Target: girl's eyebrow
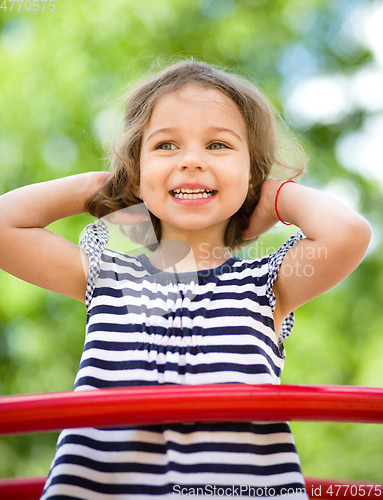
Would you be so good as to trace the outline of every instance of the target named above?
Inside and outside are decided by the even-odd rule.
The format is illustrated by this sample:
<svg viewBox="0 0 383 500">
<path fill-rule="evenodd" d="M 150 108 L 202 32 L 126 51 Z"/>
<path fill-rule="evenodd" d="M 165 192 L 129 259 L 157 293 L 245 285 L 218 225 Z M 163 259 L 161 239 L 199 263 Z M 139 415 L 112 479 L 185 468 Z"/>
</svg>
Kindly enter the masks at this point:
<svg viewBox="0 0 383 500">
<path fill-rule="evenodd" d="M 234 130 L 224 127 L 220 127 L 216 126 L 218 127 L 211 127 L 208 129 L 214 132 L 227 132 L 233 135 L 241 142 L 243 142 L 243 141 L 239 134 L 237 134 Z M 149 135 L 146 140 L 146 142 L 148 141 L 154 136 L 161 133 L 170 133 L 174 132 L 177 128 L 169 127 L 164 127 L 166 128 L 161 128 L 156 130 Z"/>
<path fill-rule="evenodd" d="M 162 128 L 158 129 L 153 132 L 146 138 L 146 142 L 148 141 L 154 136 L 161 133 L 171 133 L 175 131 L 177 129 L 169 127 L 167 128 Z"/>
<path fill-rule="evenodd" d="M 240 135 L 233 130 L 225 127 L 210 127 L 210 131 L 211 130 L 215 132 L 227 132 L 233 135 L 241 142 L 243 142 L 243 141 Z"/>
</svg>

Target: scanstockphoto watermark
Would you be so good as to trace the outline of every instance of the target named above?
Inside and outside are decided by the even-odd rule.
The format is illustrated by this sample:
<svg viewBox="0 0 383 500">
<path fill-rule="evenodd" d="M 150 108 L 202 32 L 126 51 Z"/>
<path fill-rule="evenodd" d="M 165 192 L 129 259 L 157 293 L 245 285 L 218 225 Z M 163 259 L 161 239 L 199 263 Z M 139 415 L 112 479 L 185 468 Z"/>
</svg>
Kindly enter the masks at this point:
<svg viewBox="0 0 383 500">
<path fill-rule="evenodd" d="M 245 267 L 248 260 L 250 267 L 255 259 L 255 254 L 263 259 L 277 252 L 278 248 L 267 246 L 260 242 L 240 248 L 237 252 L 230 247 L 214 246 L 207 242 L 201 243 L 197 248 L 193 248 L 187 241 L 171 240 L 165 240 L 157 241 L 157 236 L 153 226 L 149 212 L 145 204 L 141 203 L 130 207 L 125 208 L 103 217 L 103 222 L 107 225 L 109 236 L 116 232 L 130 243 L 128 253 L 134 255 L 151 252 L 152 261 L 158 255 L 161 262 L 157 272 L 159 273 L 165 270 L 181 278 L 186 262 L 188 269 L 194 269 L 194 279 L 198 283 L 197 269 L 202 277 L 205 271 L 209 276 L 217 269 L 220 274 L 225 271 L 223 266 L 227 265 L 230 272 L 231 262 L 226 262 L 217 268 L 215 263 L 229 260 L 231 256 L 237 256 L 244 261 Z M 319 246 L 307 239 L 300 240 L 288 242 L 280 249 L 287 251 L 288 260 L 284 260 L 283 265 L 280 271 L 287 278 L 294 276 L 311 278 L 315 275 L 316 262 L 327 259 L 327 247 Z M 193 267 L 193 259 L 199 263 L 195 262 Z M 187 280 L 191 280 L 189 274 Z"/>
<path fill-rule="evenodd" d="M 207 485 L 200 487 L 187 487 L 179 485 L 173 485 L 173 496 L 183 496 L 220 497 L 239 497 L 243 496 L 247 497 L 262 498 L 268 497 L 271 498 L 279 496 L 302 494 L 306 494 L 306 489 L 303 487 L 283 487 L 278 489 L 271 487 L 259 487 L 247 485 L 235 485 L 225 486 Z"/>
<path fill-rule="evenodd" d="M 323 260 L 327 259 L 327 247 L 323 246 L 318 246 L 305 243 L 304 245 L 295 245 L 288 250 L 289 257 L 294 261 L 290 264 L 285 263 L 280 272 L 286 277 L 296 276 L 301 277 L 313 277 L 315 273 L 315 262 L 319 260 Z M 230 248 L 225 247 L 223 250 L 221 247 L 214 248 L 210 248 L 208 244 L 200 244 L 200 255 L 207 263 L 223 255 L 228 259 L 231 254 Z M 273 247 L 266 247 L 261 244 L 257 244 L 256 250 L 259 255 L 266 256 L 272 254 L 278 250 Z M 241 249 L 239 257 L 246 260 L 253 260 L 254 248 L 246 247 Z"/>
<path fill-rule="evenodd" d="M 315 263 L 321 260 L 327 260 L 327 247 L 321 246 L 317 246 L 313 244 L 307 244 L 303 245 L 296 245 L 288 250 L 289 259 L 292 259 L 292 263 L 285 261 L 280 273 L 287 278 L 292 276 L 312 278 L 315 273 Z"/>
<path fill-rule="evenodd" d="M 55 0 L 0 0 L 0 12 L 51 12 L 55 11 L 56 6 L 55 4 Z"/>
</svg>

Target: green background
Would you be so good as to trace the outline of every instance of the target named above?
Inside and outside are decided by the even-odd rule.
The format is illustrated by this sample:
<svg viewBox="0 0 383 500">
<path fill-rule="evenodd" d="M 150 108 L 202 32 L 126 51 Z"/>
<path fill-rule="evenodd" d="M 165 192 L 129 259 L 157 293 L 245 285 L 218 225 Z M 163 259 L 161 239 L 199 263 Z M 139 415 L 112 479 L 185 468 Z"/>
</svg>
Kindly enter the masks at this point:
<svg viewBox="0 0 383 500">
<path fill-rule="evenodd" d="M 378 4 L 368 1 L 284 0 L 140 0 L 55 0 L 55 11 L 26 12 L 25 7 L 6 1 L 8 10 L 0 9 L 1 112 L 0 119 L 0 193 L 28 184 L 68 175 L 106 168 L 105 149 L 110 142 L 121 113 L 118 100 L 125 86 L 150 69 L 157 60 L 193 56 L 210 63 L 223 65 L 255 82 L 290 123 L 310 158 L 309 169 L 301 183 L 320 189 L 335 188 L 357 202 L 357 209 L 372 223 L 374 238 L 366 259 L 354 273 L 332 290 L 297 310 L 293 336 L 286 342 L 287 358 L 282 382 L 286 384 L 331 384 L 383 386 L 383 298 L 382 245 L 380 237 L 382 218 L 382 185 L 370 172 L 348 168 L 336 153 L 340 140 L 346 135 L 362 129 L 369 117 L 381 115 L 383 107 L 355 104 L 346 112 L 330 119 L 297 120 L 293 111 L 286 112 L 291 94 L 304 80 L 322 75 L 342 77 L 352 85 L 354 75 L 376 63 L 374 54 L 354 33 L 349 21 L 362 9 L 370 9 Z M 71 390 L 84 342 L 85 314 L 83 304 L 40 289 L 0 272 L 0 394 L 13 394 Z M 370 481 L 383 481 L 383 427 L 375 424 L 292 423 L 305 476 L 348 478 Z M 0 438 L 0 477 L 47 475 L 54 450 L 57 433 Z M 81 215 L 54 224 L 52 229 L 75 242 L 91 217 Z M 276 248 L 296 229 L 276 227 L 251 250 L 257 253 Z"/>
</svg>

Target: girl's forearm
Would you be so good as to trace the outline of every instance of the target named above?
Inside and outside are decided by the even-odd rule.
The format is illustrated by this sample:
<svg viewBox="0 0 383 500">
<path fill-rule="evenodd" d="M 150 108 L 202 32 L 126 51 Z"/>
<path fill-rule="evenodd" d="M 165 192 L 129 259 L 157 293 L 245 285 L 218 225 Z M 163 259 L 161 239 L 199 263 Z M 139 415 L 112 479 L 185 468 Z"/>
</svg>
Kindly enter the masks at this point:
<svg viewBox="0 0 383 500">
<path fill-rule="evenodd" d="M 23 228 L 44 227 L 57 220 L 84 212 L 85 202 L 89 197 L 106 179 L 106 172 L 92 172 L 70 176 L 55 180 L 25 186 L 0 196 L 0 220 L 2 225 Z"/>
</svg>

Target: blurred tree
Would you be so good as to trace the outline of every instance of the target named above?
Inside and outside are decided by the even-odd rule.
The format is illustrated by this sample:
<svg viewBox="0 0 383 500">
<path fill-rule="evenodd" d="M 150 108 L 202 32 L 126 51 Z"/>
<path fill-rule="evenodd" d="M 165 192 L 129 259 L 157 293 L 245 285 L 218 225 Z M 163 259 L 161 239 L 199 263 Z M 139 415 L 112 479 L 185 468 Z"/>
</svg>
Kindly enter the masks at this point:
<svg viewBox="0 0 383 500">
<path fill-rule="evenodd" d="M 358 0 L 280 0 L 273 2 L 262 0 L 144 0 L 138 3 L 132 0 L 65 1 L 55 4 L 55 11 L 28 12 L 9 1 L 3 2 L 0 20 L 0 56 L 2 62 L 0 136 L 1 177 L 0 192 L 5 192 L 21 185 L 105 167 L 105 149 L 110 144 L 121 116 L 118 98 L 125 86 L 152 68 L 154 61 L 167 62 L 170 58 L 192 56 L 214 64 L 222 64 L 257 83 L 294 129 L 311 158 L 310 167 L 303 183 L 332 192 L 367 216 L 374 228 L 374 241 L 366 260 L 349 278 L 332 290 L 299 310 L 293 336 L 286 343 L 288 355 L 284 383 L 305 384 L 347 384 L 383 386 L 382 358 L 383 290 L 381 227 L 382 201 L 379 168 L 372 169 L 370 165 L 355 166 L 354 143 L 367 145 L 366 131 L 382 116 L 383 103 L 373 82 L 382 78 L 382 55 L 373 39 L 373 19 L 382 15 L 377 2 Z M 34 287 L 0 272 L 0 389 L 3 394 L 71 390 L 82 348 L 85 317 L 83 306 L 69 299 Z M 304 473 L 311 476 L 345 477 L 373 481 L 381 480 L 383 429 L 378 426 L 307 423 L 293 425 Z M 2 476 L 46 474 L 53 456 L 56 434 L 41 436 L 19 436 L 0 439 L 0 472 Z M 272 251 L 292 233 L 277 227 L 255 245 L 244 250 L 247 255 Z M 75 242 L 90 218 L 82 215 L 52 224 L 52 229 Z"/>
</svg>

